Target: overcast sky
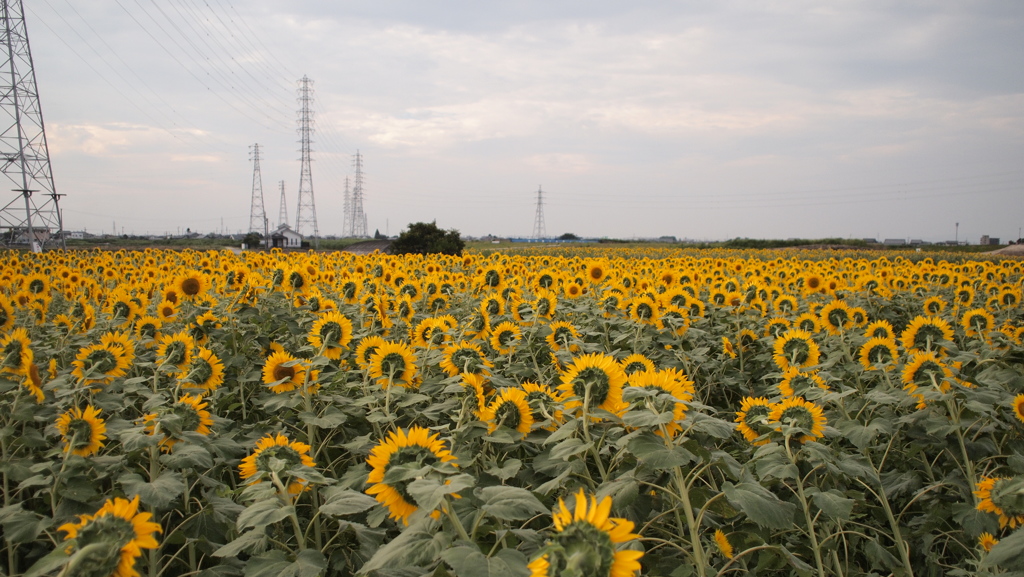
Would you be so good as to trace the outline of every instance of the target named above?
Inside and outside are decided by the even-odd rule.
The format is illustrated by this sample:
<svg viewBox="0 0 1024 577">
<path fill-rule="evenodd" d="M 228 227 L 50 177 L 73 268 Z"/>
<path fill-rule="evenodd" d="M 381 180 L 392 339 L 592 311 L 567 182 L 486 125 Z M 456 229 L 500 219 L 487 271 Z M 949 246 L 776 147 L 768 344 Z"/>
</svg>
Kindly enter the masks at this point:
<svg viewBox="0 0 1024 577">
<path fill-rule="evenodd" d="M 353 154 L 363 154 L 368 229 L 397 234 L 410 222 L 427 221 L 471 235 L 531 236 L 539 187 L 543 187 L 546 233 L 623 238 L 669 235 L 694 239 L 821 237 L 950 239 L 1015 238 L 1024 222 L 1024 3 L 1015 0 L 883 1 L 614 1 L 610 0 L 485 2 L 258 0 L 26 0 L 26 14 L 56 186 L 64 197 L 66 229 L 142 233 L 182 232 L 248 229 L 253 170 L 248 147 L 261 144 L 263 196 L 271 226 L 279 221 L 279 181 L 285 181 L 289 219 L 294 228 L 299 180 L 296 87 L 303 74 L 315 81 L 314 190 L 320 234 L 341 233 L 344 179 L 354 175 Z"/>
</svg>

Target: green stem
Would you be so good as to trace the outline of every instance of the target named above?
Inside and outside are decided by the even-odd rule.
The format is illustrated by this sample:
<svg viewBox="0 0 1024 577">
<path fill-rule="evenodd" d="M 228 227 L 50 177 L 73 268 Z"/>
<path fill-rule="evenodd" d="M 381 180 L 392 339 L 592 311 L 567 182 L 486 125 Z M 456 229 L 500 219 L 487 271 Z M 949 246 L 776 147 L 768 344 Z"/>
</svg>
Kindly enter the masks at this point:
<svg viewBox="0 0 1024 577">
<path fill-rule="evenodd" d="M 811 515 L 809 505 L 803 486 L 805 479 L 798 474 L 796 479 L 797 491 L 797 495 L 801 503 L 807 527 L 807 531 L 811 542 L 811 546 L 814 553 L 817 570 L 820 577 L 824 577 L 826 575 L 814 524 L 814 520 Z M 792 464 L 798 466 L 795 457 L 790 447 L 790 441 L 791 437 L 787 435 L 784 442 L 786 447 L 786 451 Z"/>
<path fill-rule="evenodd" d="M 689 488 L 684 476 L 680 467 L 675 467 L 673 473 L 673 480 L 676 484 L 678 493 L 682 503 L 694 556 L 694 560 L 697 567 L 697 573 L 699 577 L 706 577 L 706 569 L 705 554 L 700 540 L 699 527 L 697 523 L 689 496 Z"/>
</svg>

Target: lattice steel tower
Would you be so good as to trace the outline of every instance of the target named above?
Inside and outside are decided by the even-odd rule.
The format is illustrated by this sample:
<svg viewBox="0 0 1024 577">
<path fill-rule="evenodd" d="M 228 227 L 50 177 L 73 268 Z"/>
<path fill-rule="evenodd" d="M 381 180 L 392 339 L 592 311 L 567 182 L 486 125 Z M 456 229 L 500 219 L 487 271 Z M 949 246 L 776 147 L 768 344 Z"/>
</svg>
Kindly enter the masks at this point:
<svg viewBox="0 0 1024 577">
<path fill-rule="evenodd" d="M 0 199 L 9 198 L 0 209 L 0 235 L 4 244 L 28 244 L 34 251 L 49 243 L 64 243 L 62 221 L 58 203 L 60 197 L 54 187 L 35 73 L 21 0 L 0 0 L 2 23 L 0 30 L 0 57 L 3 61 L 0 73 L 0 171 L 6 179 L 0 178 Z"/>
<path fill-rule="evenodd" d="M 259 143 L 253 145 L 250 149 L 251 160 L 253 161 L 253 176 L 249 232 L 256 232 L 262 234 L 266 240 L 268 232 L 268 226 L 264 203 L 260 165 L 261 157 Z"/>
<path fill-rule="evenodd" d="M 534 227 L 533 230 L 533 238 L 538 239 L 546 237 L 545 222 L 543 208 L 543 191 L 539 185 L 537 193 L 537 202 Z"/>
<path fill-rule="evenodd" d="M 312 109 L 313 97 L 313 81 L 305 76 L 299 81 L 298 89 L 300 106 L 299 115 L 299 128 L 301 151 L 301 170 L 298 197 L 298 206 L 296 220 L 296 233 L 307 235 L 312 234 L 318 249 L 318 231 L 311 170 L 311 137 L 314 130 L 314 113 Z"/>
<path fill-rule="evenodd" d="M 288 219 L 285 190 L 285 181 L 283 180 L 279 182 L 280 194 L 280 199 L 279 218 L 278 225 L 287 224 Z"/>
<path fill-rule="evenodd" d="M 342 237 L 347 237 L 351 236 L 350 226 L 351 220 L 351 194 L 349 177 L 346 176 L 345 181 L 344 199 L 343 214 L 342 229 L 341 233 Z"/>
<path fill-rule="evenodd" d="M 366 216 L 363 209 L 363 190 L 362 157 L 357 149 L 354 160 L 355 172 L 353 193 L 352 191 L 350 214 L 351 224 L 350 232 L 352 237 L 368 237 Z"/>
</svg>

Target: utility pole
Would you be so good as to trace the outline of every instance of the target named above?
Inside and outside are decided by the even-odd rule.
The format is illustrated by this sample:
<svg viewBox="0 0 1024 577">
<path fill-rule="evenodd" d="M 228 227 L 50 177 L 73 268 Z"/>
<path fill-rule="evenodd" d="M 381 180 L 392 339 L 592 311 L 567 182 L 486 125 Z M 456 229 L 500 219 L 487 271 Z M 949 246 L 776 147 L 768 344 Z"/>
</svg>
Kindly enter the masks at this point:
<svg viewBox="0 0 1024 577">
<path fill-rule="evenodd" d="M 319 239 L 311 171 L 311 137 L 314 130 L 314 113 L 312 109 L 313 95 L 313 81 L 305 76 L 299 82 L 299 128 L 301 152 L 301 164 L 298 205 L 296 220 L 296 231 L 300 234 L 312 234 L 316 248 L 319 248 Z"/>
<path fill-rule="evenodd" d="M 546 231 L 543 207 L 543 191 L 539 185 L 537 193 L 537 198 L 535 220 L 533 231 L 533 238 L 538 240 L 546 237 Z"/>
<path fill-rule="evenodd" d="M 364 238 L 368 236 L 367 227 L 367 220 L 363 208 L 363 201 L 364 197 L 363 188 L 362 158 L 358 149 L 353 162 L 355 167 L 355 179 L 351 202 L 351 237 L 357 237 Z"/>
<path fill-rule="evenodd" d="M 39 252 L 44 244 L 64 237 L 58 202 L 59 196 L 55 190 L 48 153 L 48 149 L 34 68 L 25 21 L 22 0 L 1 0 L 0 5 L 2 23 L 0 27 L 0 108 L 5 114 L 0 115 L 0 172 L 12 186 L 9 190 L 18 194 L 0 206 L 0 232 L 4 244 L 27 244 L 33 252 Z M 37 203 L 32 197 L 33 192 L 42 192 Z"/>
<path fill-rule="evenodd" d="M 261 155 L 258 142 L 250 148 L 250 158 L 253 162 L 253 174 L 250 217 L 249 232 L 254 232 L 258 233 L 265 229 L 266 214 L 265 211 L 260 165 Z"/>
</svg>

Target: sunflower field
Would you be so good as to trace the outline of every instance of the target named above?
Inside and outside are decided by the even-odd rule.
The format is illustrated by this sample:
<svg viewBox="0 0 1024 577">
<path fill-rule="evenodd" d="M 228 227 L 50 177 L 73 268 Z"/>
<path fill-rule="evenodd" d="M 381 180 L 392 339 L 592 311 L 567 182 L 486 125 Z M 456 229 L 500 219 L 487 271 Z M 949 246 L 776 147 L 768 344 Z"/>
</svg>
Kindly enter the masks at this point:
<svg viewBox="0 0 1024 577">
<path fill-rule="evenodd" d="M 894 255 L 878 258 L 820 252 L 583 249 L 567 251 L 396 257 L 378 254 L 184 251 L 0 253 L 0 575 L 258 577 L 339 575 L 468 577 L 808 575 L 992 575 L 1024 570 L 1024 319 L 1021 260 L 967 260 L 955 255 Z"/>
</svg>

